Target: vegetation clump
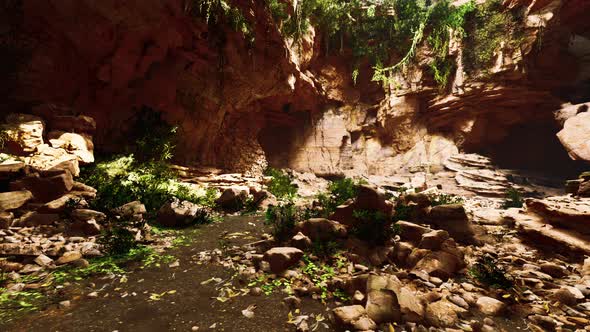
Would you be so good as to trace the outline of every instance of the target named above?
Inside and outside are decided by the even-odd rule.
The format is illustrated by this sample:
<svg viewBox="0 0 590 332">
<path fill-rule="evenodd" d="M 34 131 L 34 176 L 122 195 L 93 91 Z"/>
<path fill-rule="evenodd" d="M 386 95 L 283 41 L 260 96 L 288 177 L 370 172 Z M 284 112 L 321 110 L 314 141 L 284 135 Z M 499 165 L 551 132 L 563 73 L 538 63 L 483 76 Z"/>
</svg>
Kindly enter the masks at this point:
<svg viewBox="0 0 590 332">
<path fill-rule="evenodd" d="M 265 175 L 271 177 L 268 184 L 268 191 L 274 195 L 277 199 L 291 201 L 297 197 L 297 186 L 292 182 L 293 180 L 292 176 L 282 170 L 272 168 L 268 168 L 265 172 Z"/>
<path fill-rule="evenodd" d="M 479 258 L 477 262 L 470 268 L 469 275 L 482 284 L 492 288 L 509 289 L 513 287 L 513 282 L 503 269 L 494 258 L 488 255 L 486 255 Z"/>
<path fill-rule="evenodd" d="M 488 74 L 487 68 L 493 63 L 494 56 L 499 49 L 504 48 L 517 48 L 521 42 L 523 37 L 523 30 L 519 23 L 521 12 L 517 9 L 514 11 L 505 11 L 501 0 L 489 0 L 477 6 L 474 11 L 468 13 L 467 18 L 466 34 L 464 40 L 464 48 L 463 59 L 467 73 L 474 75 L 480 73 L 484 76 Z"/>
<path fill-rule="evenodd" d="M 502 206 L 503 209 L 516 208 L 522 208 L 524 204 L 524 200 L 523 199 L 522 194 L 518 189 L 514 188 L 509 188 L 511 189 L 508 189 L 505 195 L 505 199 Z"/>
<path fill-rule="evenodd" d="M 381 245 L 394 236 L 399 233 L 400 229 L 394 222 L 392 218 L 387 217 L 383 212 L 379 211 L 359 210 L 355 210 L 353 213 L 353 217 L 359 221 L 351 230 L 350 233 L 359 239 L 373 245 Z"/>
</svg>

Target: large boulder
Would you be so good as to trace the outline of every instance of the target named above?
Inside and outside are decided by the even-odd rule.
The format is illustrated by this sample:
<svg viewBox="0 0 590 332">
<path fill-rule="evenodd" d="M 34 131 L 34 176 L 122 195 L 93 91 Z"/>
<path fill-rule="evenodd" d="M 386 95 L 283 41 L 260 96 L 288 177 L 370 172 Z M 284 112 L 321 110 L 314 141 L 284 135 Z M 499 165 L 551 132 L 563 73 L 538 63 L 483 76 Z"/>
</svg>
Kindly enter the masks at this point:
<svg viewBox="0 0 590 332">
<path fill-rule="evenodd" d="M 31 192 L 26 190 L 19 191 L 14 191 L 10 192 L 0 193 L 0 211 L 4 211 L 17 209 L 21 207 L 31 200 L 33 196 Z"/>
<path fill-rule="evenodd" d="M 53 148 L 61 148 L 76 156 L 82 164 L 94 163 L 94 153 L 93 155 L 94 146 L 91 137 L 85 134 L 70 133 L 59 131 L 53 131 L 48 134 L 49 142 Z"/>
<path fill-rule="evenodd" d="M 590 112 L 585 112 L 575 115 L 577 116 L 572 117 L 565 121 L 564 127 L 557 135 L 558 138 L 567 151 L 570 157 L 575 160 L 590 161 Z"/>
<path fill-rule="evenodd" d="M 60 174 L 44 177 L 37 173 L 31 175 L 10 183 L 10 188 L 13 190 L 27 190 L 32 193 L 36 201 L 41 202 L 47 202 L 52 201 L 61 197 L 73 189 L 74 182 L 72 174 L 66 170 L 60 170 L 55 172 Z"/>
<path fill-rule="evenodd" d="M 451 237 L 460 242 L 466 243 L 470 244 L 476 242 L 473 229 L 470 221 L 463 206 L 460 204 L 448 204 L 446 205 L 440 205 L 432 208 L 424 220 L 431 225 L 438 229 L 442 229 L 447 231 Z"/>
<path fill-rule="evenodd" d="M 157 214 L 157 222 L 163 226 L 172 227 L 181 227 L 191 225 L 198 221 L 197 219 L 205 217 L 211 212 L 209 209 L 187 201 L 181 201 L 176 199 L 163 205 L 159 210 Z"/>
<path fill-rule="evenodd" d="M 14 214 L 11 212 L 2 211 L 4 212 L 0 212 L 0 229 L 7 229 L 11 226 L 14 219 Z"/>
<path fill-rule="evenodd" d="M 401 314 L 397 296 L 394 291 L 387 289 L 381 289 L 379 290 L 372 290 L 368 293 L 366 306 L 365 308 L 369 317 L 378 324 L 385 322 L 399 321 Z"/>
<path fill-rule="evenodd" d="M 335 239 L 345 237 L 347 233 L 346 228 L 338 222 L 330 220 L 323 218 L 312 218 L 305 221 L 298 223 L 295 228 L 296 232 L 301 232 L 306 235 L 314 241 L 326 241 Z"/>
<path fill-rule="evenodd" d="M 359 305 L 353 305 L 349 306 L 338 307 L 333 310 L 334 317 L 336 326 L 342 330 L 365 331 L 375 330 L 377 327 L 376 323 L 370 318 L 368 316 L 365 308 Z"/>
<path fill-rule="evenodd" d="M 220 197 L 216 200 L 216 204 L 221 208 L 228 211 L 237 211 L 241 209 L 246 201 L 248 196 L 249 191 L 248 188 L 236 187 L 231 187 L 224 190 Z"/>
<path fill-rule="evenodd" d="M 96 131 L 96 124 L 95 120 L 91 117 L 83 115 L 76 116 L 60 115 L 53 115 L 48 117 L 48 126 L 53 130 L 58 130 L 66 132 L 85 133 L 92 133 Z"/>
<path fill-rule="evenodd" d="M 263 260 L 268 262 L 270 266 L 271 272 L 278 274 L 284 271 L 299 262 L 302 257 L 304 253 L 299 249 L 292 247 L 276 247 L 267 251 L 264 255 Z"/>
<path fill-rule="evenodd" d="M 18 114 L 10 114 L 5 118 L 6 123 L 1 128 L 7 136 L 8 141 L 6 145 L 7 151 L 13 154 L 26 155 L 36 151 L 37 146 L 43 144 L 44 123 L 42 119 L 36 116 L 25 114 Z"/>
</svg>

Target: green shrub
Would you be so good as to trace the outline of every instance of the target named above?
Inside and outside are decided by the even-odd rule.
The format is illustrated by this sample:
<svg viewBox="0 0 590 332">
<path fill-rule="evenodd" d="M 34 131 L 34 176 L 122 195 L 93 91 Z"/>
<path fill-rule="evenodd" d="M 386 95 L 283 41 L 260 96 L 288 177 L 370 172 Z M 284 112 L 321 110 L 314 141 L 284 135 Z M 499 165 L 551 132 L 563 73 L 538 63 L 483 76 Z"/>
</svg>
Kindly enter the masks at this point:
<svg viewBox="0 0 590 332">
<path fill-rule="evenodd" d="M 7 132 L 4 130 L 0 130 L 0 150 L 4 149 L 6 144 L 7 141 L 8 143 L 9 138 Z"/>
<path fill-rule="evenodd" d="M 399 227 L 393 223 L 392 219 L 387 217 L 382 211 L 355 210 L 353 213 L 353 217 L 359 221 L 351 230 L 349 233 L 361 240 L 367 242 L 372 245 L 381 245 L 394 236 L 399 233 Z"/>
<path fill-rule="evenodd" d="M 298 189 L 296 185 L 292 183 L 293 179 L 291 176 L 282 170 L 272 168 L 268 168 L 265 172 L 265 176 L 270 176 L 271 178 L 268 184 L 268 191 L 274 195 L 277 199 L 282 200 L 292 200 L 296 198 Z"/>
<path fill-rule="evenodd" d="M 98 239 L 98 243 L 102 245 L 105 252 L 111 255 L 125 255 L 131 250 L 137 247 L 138 244 L 133 233 L 129 229 L 120 226 L 116 226 L 108 229 L 102 232 Z"/>
<path fill-rule="evenodd" d="M 358 193 L 359 186 L 367 183 L 362 180 L 354 180 L 349 178 L 345 178 L 331 182 L 328 187 L 328 191 L 324 193 L 321 193 L 316 196 L 317 204 L 315 208 L 309 210 L 308 213 L 310 217 L 329 217 L 336 209 L 340 205 L 351 199 L 355 199 Z"/>
<path fill-rule="evenodd" d="M 458 196 L 441 193 L 437 193 L 439 194 L 433 194 L 429 195 L 429 197 L 431 201 L 431 206 L 445 205 L 450 204 L 461 204 L 464 202 L 463 198 L 462 198 Z"/>
<path fill-rule="evenodd" d="M 505 195 L 505 199 L 502 205 L 503 209 L 516 208 L 522 208 L 524 203 L 523 199 L 522 194 L 519 190 L 514 188 L 509 188 L 511 189 L 508 189 Z"/>
<path fill-rule="evenodd" d="M 222 24 L 227 24 L 235 31 L 242 33 L 248 42 L 254 42 L 254 31 L 252 25 L 244 16 L 240 8 L 234 5 L 231 0 L 191 0 L 186 2 L 185 8 L 187 12 L 193 16 L 202 19 L 212 27 L 219 30 Z"/>
<path fill-rule="evenodd" d="M 513 287 L 513 282 L 511 279 L 493 257 L 486 255 L 487 256 L 480 257 L 476 263 L 468 271 L 469 275 L 482 284 L 494 288 L 509 289 Z"/>
<path fill-rule="evenodd" d="M 265 225 L 271 226 L 271 231 L 274 237 L 279 240 L 287 239 L 289 236 L 293 235 L 293 231 L 296 224 L 301 218 L 302 213 L 298 207 L 297 208 L 293 202 L 280 202 L 275 206 L 269 206 L 265 214 Z"/>
</svg>

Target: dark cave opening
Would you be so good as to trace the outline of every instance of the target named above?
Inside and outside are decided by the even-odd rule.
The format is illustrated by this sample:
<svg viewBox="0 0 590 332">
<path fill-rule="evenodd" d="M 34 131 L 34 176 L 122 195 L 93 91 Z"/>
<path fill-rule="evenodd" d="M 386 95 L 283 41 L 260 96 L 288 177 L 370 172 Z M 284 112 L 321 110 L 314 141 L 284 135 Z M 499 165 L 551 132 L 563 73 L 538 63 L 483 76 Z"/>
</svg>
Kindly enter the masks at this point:
<svg viewBox="0 0 590 332">
<path fill-rule="evenodd" d="M 499 168 L 510 169 L 545 178 L 553 179 L 557 186 L 562 180 L 577 178 L 580 173 L 588 169 L 584 162 L 571 160 L 556 135 L 560 129 L 556 124 L 544 122 L 534 122 L 513 126 L 506 136 L 499 142 L 483 144 L 481 148 L 466 152 L 475 152 L 490 157 Z"/>
</svg>

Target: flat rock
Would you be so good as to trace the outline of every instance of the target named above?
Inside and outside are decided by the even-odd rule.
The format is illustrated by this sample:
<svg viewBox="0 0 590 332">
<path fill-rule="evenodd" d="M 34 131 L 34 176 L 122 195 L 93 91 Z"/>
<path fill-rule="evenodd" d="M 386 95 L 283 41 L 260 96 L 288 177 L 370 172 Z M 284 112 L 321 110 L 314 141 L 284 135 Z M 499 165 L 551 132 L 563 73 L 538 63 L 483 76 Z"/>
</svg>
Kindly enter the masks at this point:
<svg viewBox="0 0 590 332">
<path fill-rule="evenodd" d="M 459 322 L 459 318 L 458 314 L 465 311 L 465 310 L 446 300 L 441 300 L 436 302 L 428 304 L 425 313 L 425 319 L 430 325 L 443 328 L 448 327 L 453 327 Z"/>
<path fill-rule="evenodd" d="M 25 190 L 19 190 L 21 191 L 16 191 L 0 193 L 0 211 L 12 210 L 17 209 L 23 206 L 33 198 L 33 194 L 29 191 Z"/>
<path fill-rule="evenodd" d="M 495 299 L 490 297 L 483 296 L 479 297 L 476 303 L 477 308 L 483 313 L 487 315 L 493 316 L 497 316 L 501 315 L 506 308 L 506 304 L 501 301 Z"/>
</svg>

